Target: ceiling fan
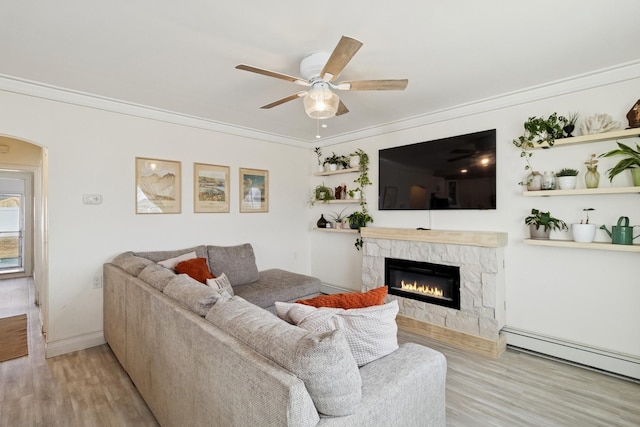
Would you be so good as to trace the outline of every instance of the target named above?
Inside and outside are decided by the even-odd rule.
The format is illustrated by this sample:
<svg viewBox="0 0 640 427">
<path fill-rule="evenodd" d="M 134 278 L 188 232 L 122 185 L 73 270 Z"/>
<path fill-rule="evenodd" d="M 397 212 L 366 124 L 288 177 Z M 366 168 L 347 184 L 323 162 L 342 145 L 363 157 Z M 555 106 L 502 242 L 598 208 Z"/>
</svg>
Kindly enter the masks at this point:
<svg viewBox="0 0 640 427">
<path fill-rule="evenodd" d="M 301 91 L 263 106 L 260 108 L 269 109 L 299 98 L 303 98 L 305 110 L 308 116 L 314 119 L 325 119 L 344 114 L 350 111 L 332 90 L 404 90 L 408 83 L 408 79 L 386 80 L 366 80 L 333 82 L 364 43 L 346 36 L 342 36 L 339 42 L 331 54 L 325 52 L 313 53 L 302 60 L 300 66 L 300 72 L 304 78 L 287 75 L 243 64 L 237 65 L 235 68 L 267 76 L 289 81 L 310 89 Z"/>
</svg>

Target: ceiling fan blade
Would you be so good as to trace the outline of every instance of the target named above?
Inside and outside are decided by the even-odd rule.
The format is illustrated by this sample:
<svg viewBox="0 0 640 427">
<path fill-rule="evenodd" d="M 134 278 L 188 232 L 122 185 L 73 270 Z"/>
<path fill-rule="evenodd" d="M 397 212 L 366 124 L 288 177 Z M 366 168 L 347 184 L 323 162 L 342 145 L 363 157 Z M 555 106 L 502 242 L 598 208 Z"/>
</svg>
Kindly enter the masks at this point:
<svg viewBox="0 0 640 427">
<path fill-rule="evenodd" d="M 235 67 L 237 69 L 243 70 L 267 76 L 289 81 L 305 86 L 309 86 L 310 85 L 308 81 L 302 78 L 292 76 L 263 69 L 258 68 L 244 64 L 240 64 Z"/>
<path fill-rule="evenodd" d="M 303 96 L 307 94 L 307 92 L 306 91 L 302 91 L 297 93 L 281 99 L 268 104 L 261 107 L 259 108 L 265 109 L 269 109 L 287 102 L 294 100 Z"/>
<path fill-rule="evenodd" d="M 336 87 L 340 90 L 404 90 L 408 84 L 408 79 L 398 79 L 396 80 L 372 80 L 350 81 L 340 82 Z"/>
<path fill-rule="evenodd" d="M 364 43 L 350 37 L 342 36 L 338 44 L 335 48 L 323 69 L 320 75 L 325 81 L 331 81 L 341 73 L 344 68 Z"/>
<path fill-rule="evenodd" d="M 339 116 L 345 114 L 349 112 L 348 108 L 346 107 L 342 101 L 340 99 L 338 109 L 336 113 L 336 116 Z"/>
</svg>

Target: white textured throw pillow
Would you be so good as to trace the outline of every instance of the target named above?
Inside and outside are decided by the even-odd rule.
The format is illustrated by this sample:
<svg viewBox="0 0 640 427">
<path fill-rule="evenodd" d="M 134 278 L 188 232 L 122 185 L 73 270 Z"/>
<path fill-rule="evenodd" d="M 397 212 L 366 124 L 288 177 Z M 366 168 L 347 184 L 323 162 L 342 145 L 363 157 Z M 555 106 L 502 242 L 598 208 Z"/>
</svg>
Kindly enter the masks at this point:
<svg viewBox="0 0 640 427">
<path fill-rule="evenodd" d="M 355 309 L 317 308 L 301 304 L 277 302 L 275 304 L 278 317 L 285 320 L 291 320 L 293 324 L 307 330 L 319 333 L 339 329 L 345 334 L 349 347 L 359 367 L 389 354 L 398 349 L 396 316 L 398 312 L 398 302 L 394 300 L 387 304 Z"/>
<path fill-rule="evenodd" d="M 230 298 L 234 296 L 234 292 L 230 282 L 228 278 L 225 273 L 223 273 L 215 278 L 207 279 L 206 282 L 207 285 L 217 291 L 221 296 Z"/>
<path fill-rule="evenodd" d="M 196 252 L 194 251 L 176 257 L 161 261 L 157 263 L 165 268 L 174 269 L 177 264 L 183 261 L 185 261 L 191 259 L 197 258 Z"/>
</svg>

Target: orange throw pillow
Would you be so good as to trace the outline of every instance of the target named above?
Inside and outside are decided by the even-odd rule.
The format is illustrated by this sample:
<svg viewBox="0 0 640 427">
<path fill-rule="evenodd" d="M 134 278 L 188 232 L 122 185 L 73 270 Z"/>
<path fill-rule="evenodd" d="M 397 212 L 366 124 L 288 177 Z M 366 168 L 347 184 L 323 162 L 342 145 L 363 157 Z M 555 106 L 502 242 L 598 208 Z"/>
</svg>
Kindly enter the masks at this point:
<svg viewBox="0 0 640 427">
<path fill-rule="evenodd" d="M 207 265 L 205 258 L 193 258 L 179 263 L 174 267 L 175 271 L 180 274 L 186 274 L 198 281 L 206 284 L 207 279 L 215 278 L 210 271 Z"/>
<path fill-rule="evenodd" d="M 387 286 L 382 286 L 363 293 L 344 293 L 318 296 L 310 299 L 294 301 L 297 303 L 317 307 L 326 307 L 347 309 L 362 308 L 384 304 L 384 299 L 388 294 Z"/>
</svg>

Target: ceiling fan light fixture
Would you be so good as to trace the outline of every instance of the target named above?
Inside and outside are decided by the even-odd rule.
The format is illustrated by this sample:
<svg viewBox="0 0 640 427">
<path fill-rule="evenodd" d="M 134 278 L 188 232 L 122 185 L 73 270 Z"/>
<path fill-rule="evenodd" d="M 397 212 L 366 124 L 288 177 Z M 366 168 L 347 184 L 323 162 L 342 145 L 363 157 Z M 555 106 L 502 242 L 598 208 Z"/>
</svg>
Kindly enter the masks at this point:
<svg viewBox="0 0 640 427">
<path fill-rule="evenodd" d="M 308 116 L 314 119 L 327 119 L 335 116 L 337 112 L 340 100 L 338 96 L 330 90 L 328 84 L 324 82 L 318 82 L 313 85 L 313 87 L 303 99 L 305 111 Z"/>
</svg>

